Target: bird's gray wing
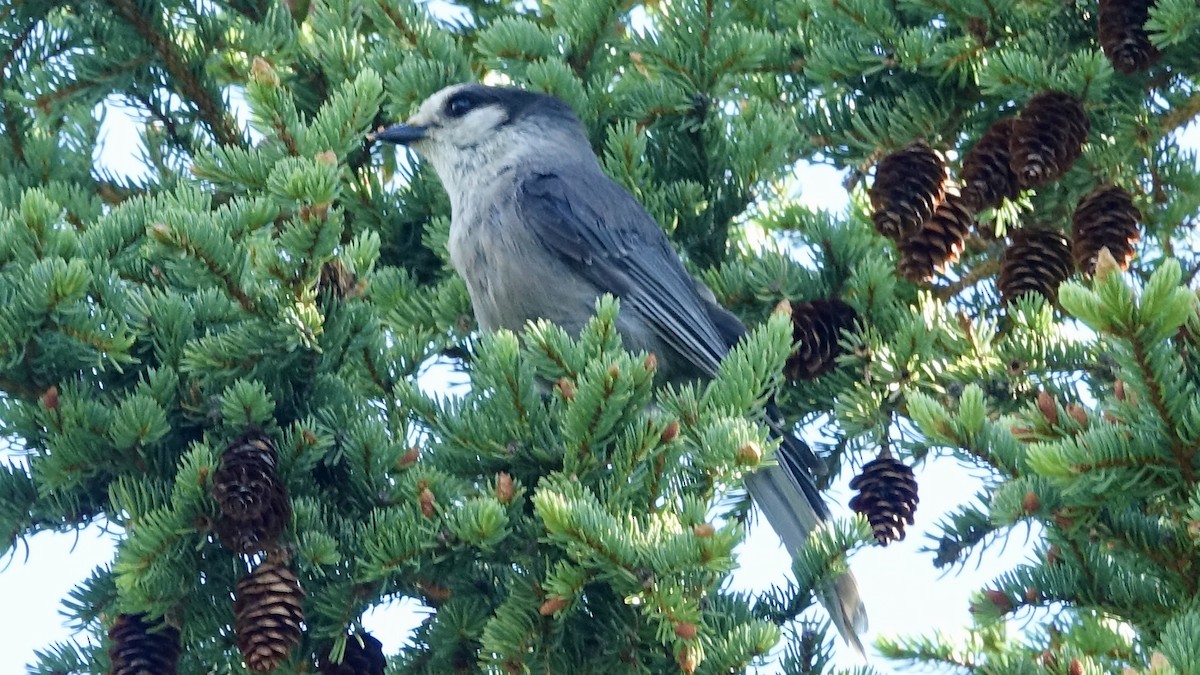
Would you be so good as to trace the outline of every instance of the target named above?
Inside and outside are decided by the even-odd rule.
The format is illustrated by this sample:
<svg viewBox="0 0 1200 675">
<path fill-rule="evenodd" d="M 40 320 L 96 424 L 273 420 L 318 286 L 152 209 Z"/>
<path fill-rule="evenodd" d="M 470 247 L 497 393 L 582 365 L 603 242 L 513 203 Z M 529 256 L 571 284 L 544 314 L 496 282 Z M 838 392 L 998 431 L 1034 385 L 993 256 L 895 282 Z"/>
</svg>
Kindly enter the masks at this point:
<svg viewBox="0 0 1200 675">
<path fill-rule="evenodd" d="M 658 225 L 631 195 L 596 169 L 579 168 L 577 174 L 559 171 L 532 171 L 517 183 L 517 215 L 545 247 L 602 292 L 612 293 L 645 318 L 660 338 L 702 372 L 713 377 L 723 356 L 745 331 L 739 320 L 716 303 L 711 293 L 689 275 Z M 777 465 L 763 467 L 745 479 L 747 488 L 791 554 L 796 555 L 812 530 L 831 516 L 814 482 L 813 473 L 821 470 L 821 462 L 806 444 L 783 427 L 772 403 L 767 420 L 773 434 L 781 440 Z M 820 591 L 835 627 L 859 653 L 863 650 L 857 634 L 866 629 L 866 615 L 853 576 L 846 573 Z"/>
<path fill-rule="evenodd" d="M 610 293 L 622 300 L 626 307 L 639 313 L 662 341 L 688 361 L 697 371 L 713 376 L 730 345 L 709 315 L 709 308 L 663 232 L 635 198 L 597 169 L 569 167 L 556 171 L 533 171 L 517 182 L 517 208 L 520 219 L 552 253 L 596 287 L 600 293 Z"/>
</svg>

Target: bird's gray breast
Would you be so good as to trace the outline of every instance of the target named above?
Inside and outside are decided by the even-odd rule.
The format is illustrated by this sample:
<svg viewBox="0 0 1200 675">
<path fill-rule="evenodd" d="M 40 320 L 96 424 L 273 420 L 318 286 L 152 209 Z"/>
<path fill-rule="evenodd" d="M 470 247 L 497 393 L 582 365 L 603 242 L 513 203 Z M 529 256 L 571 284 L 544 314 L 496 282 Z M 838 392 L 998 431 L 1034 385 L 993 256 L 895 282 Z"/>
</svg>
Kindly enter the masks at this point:
<svg viewBox="0 0 1200 675">
<path fill-rule="evenodd" d="M 598 291 L 571 270 L 539 241 L 533 231 L 519 219 L 514 182 L 506 181 L 490 190 L 481 191 L 453 211 L 449 243 L 451 263 L 466 282 L 477 321 L 483 330 L 509 329 L 520 332 L 528 321 L 547 319 L 575 335 L 591 313 Z"/>
</svg>

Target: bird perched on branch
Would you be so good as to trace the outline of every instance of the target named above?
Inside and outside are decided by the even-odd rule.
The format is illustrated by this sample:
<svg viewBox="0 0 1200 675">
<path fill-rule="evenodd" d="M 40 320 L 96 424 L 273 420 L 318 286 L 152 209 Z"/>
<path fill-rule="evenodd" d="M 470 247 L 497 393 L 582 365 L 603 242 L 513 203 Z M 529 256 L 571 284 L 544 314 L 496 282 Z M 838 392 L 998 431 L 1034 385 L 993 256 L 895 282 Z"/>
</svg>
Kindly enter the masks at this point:
<svg viewBox="0 0 1200 675">
<path fill-rule="evenodd" d="M 483 330 L 509 329 L 519 333 L 529 321 L 548 320 L 576 335 L 593 314 L 597 298 L 608 292 L 622 301 L 616 324 L 627 348 L 655 353 L 661 378 L 672 382 L 714 376 L 723 357 L 747 330 L 736 317 L 718 304 L 708 288 L 690 276 L 659 226 L 635 198 L 603 172 L 580 121 L 568 105 L 554 97 L 512 88 L 458 83 L 432 95 L 409 121 L 379 130 L 373 139 L 409 146 L 432 165 L 449 196 L 452 209 L 449 247 L 452 265 L 465 280 L 478 323 Z M 777 465 L 766 465 L 745 479 L 748 492 L 793 556 L 804 543 L 808 534 L 831 516 L 813 481 L 821 462 L 804 443 L 783 429 L 777 415 L 767 414 L 767 421 L 781 441 Z M 823 602 L 842 637 L 861 652 L 858 634 L 866 630 L 866 614 L 852 575 L 844 574 L 823 592 Z"/>
</svg>

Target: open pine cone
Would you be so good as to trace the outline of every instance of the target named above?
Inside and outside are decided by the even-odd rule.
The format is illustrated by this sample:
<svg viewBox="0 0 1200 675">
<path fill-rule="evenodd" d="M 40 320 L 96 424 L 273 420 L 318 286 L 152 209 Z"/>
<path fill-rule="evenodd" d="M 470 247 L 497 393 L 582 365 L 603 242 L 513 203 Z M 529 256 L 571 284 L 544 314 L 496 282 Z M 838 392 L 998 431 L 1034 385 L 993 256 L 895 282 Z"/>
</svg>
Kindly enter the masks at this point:
<svg viewBox="0 0 1200 675">
<path fill-rule="evenodd" d="M 901 240 L 918 231 L 931 216 L 943 197 L 947 179 L 946 166 L 941 156 L 922 141 L 917 141 L 883 158 L 876 167 L 874 182 L 869 192 L 873 211 L 872 218 L 877 231 L 894 240 Z"/>
<path fill-rule="evenodd" d="M 1064 235 L 1057 230 L 1046 228 L 1020 228 L 1010 234 L 1012 242 L 1002 256 L 997 286 L 1003 298 L 1009 302 L 1026 293 L 1037 293 L 1052 301 L 1056 301 L 1058 286 L 1069 277 L 1073 270 L 1069 245 Z"/>
<path fill-rule="evenodd" d="M 875 537 L 879 544 L 885 546 L 890 542 L 903 540 L 905 536 L 905 526 L 913 524 L 918 501 L 918 486 L 912 469 L 899 460 L 892 457 L 886 450 L 880 456 L 865 465 L 860 473 L 851 480 L 849 487 L 860 492 L 850 500 L 850 506 L 853 510 L 866 516 L 871 525 Z"/>
<path fill-rule="evenodd" d="M 1139 222 L 1141 215 L 1128 192 L 1119 186 L 1103 185 L 1081 199 L 1072 217 L 1072 250 L 1076 265 L 1081 273 L 1090 276 L 1095 268 L 1097 254 L 1106 247 L 1123 270 L 1127 268 L 1135 253 L 1135 244 L 1140 238 Z"/>
<path fill-rule="evenodd" d="M 172 675 L 176 673 L 181 649 L 178 630 L 170 626 L 148 623 L 143 615 L 120 614 L 108 634 L 111 643 L 108 651 L 111 663 L 109 675 Z"/>
<path fill-rule="evenodd" d="M 285 486 L 276 473 L 276 450 L 268 437 L 259 433 L 251 433 L 241 437 L 229 445 L 222 454 L 220 465 L 213 478 L 212 495 L 218 504 L 221 513 L 216 529 L 222 544 L 234 552 L 246 554 L 263 551 L 271 547 L 290 521 L 292 513 L 291 503 Z"/>
<path fill-rule="evenodd" d="M 267 672 L 273 670 L 285 660 L 290 652 L 300 641 L 304 616 L 302 601 L 304 594 L 295 575 L 284 562 L 269 557 L 237 583 L 234 607 L 235 618 L 234 627 L 238 646 L 249 669 L 254 672 Z"/>
<path fill-rule="evenodd" d="M 791 315 L 793 327 L 793 339 L 799 345 L 784 365 L 784 375 L 788 380 L 813 379 L 835 368 L 837 356 L 843 352 L 839 343 L 843 330 L 854 330 L 857 324 L 857 313 L 852 307 L 840 299 L 831 298 L 791 304 Z"/>
<path fill-rule="evenodd" d="M 963 198 L 955 192 L 947 192 L 944 199 L 938 206 L 929 220 L 912 236 L 899 244 L 900 259 L 899 270 L 902 276 L 914 282 L 925 281 L 932 277 L 935 271 L 944 269 L 947 264 L 956 260 L 963 249 L 964 243 L 974 219 Z"/>
<path fill-rule="evenodd" d="M 1046 185 L 1064 175 L 1080 156 L 1090 128 L 1090 121 L 1080 101 L 1072 95 L 1056 91 L 1038 93 L 1028 101 L 1014 122 L 1010 139 L 1010 158 L 1012 169 L 1023 187 L 1034 188 Z"/>
<path fill-rule="evenodd" d="M 1003 199 L 1016 199 L 1020 190 L 1019 181 L 1011 166 L 1009 145 L 1015 118 L 1009 117 L 998 120 L 989 127 L 963 159 L 959 180 L 963 183 L 962 195 L 966 208 L 976 213 L 981 210 L 999 205 Z"/>
<path fill-rule="evenodd" d="M 1149 10 L 1155 3 L 1151 0 L 1099 0 L 1098 39 L 1105 55 L 1118 72 L 1129 74 L 1147 69 L 1161 58 L 1161 54 L 1151 42 L 1145 26 L 1149 16 Z"/>
<path fill-rule="evenodd" d="M 347 637 L 346 646 L 341 663 L 334 663 L 330 661 L 327 655 L 321 659 L 319 670 L 322 675 L 383 675 L 387 664 L 380 641 L 368 633 L 362 632 Z"/>
</svg>

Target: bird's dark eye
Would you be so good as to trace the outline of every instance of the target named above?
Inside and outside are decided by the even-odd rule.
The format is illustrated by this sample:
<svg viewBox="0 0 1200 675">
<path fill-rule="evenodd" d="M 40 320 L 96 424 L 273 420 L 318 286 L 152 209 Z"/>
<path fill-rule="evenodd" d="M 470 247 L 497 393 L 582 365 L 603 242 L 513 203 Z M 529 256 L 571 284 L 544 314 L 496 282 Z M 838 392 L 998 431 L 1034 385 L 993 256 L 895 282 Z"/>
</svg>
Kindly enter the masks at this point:
<svg viewBox="0 0 1200 675">
<path fill-rule="evenodd" d="M 474 108 L 475 103 L 470 97 L 460 94 L 450 98 L 445 105 L 445 109 L 447 114 L 452 117 L 460 117 L 466 114 Z"/>
</svg>

